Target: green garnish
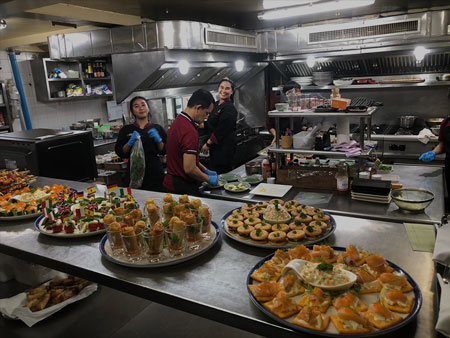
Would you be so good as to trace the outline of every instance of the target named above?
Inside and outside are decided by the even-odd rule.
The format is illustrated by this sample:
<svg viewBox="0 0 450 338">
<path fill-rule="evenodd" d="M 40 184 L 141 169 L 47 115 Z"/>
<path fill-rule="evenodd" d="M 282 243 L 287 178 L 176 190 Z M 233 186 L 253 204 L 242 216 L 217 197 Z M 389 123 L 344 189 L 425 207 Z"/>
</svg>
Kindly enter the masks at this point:
<svg viewBox="0 0 450 338">
<path fill-rule="evenodd" d="M 303 213 L 301 213 L 300 216 L 302 218 L 307 218 L 307 215 Z"/>
<path fill-rule="evenodd" d="M 281 229 L 281 225 L 279 224 L 277 224 L 277 228 L 280 229 Z"/>
<path fill-rule="evenodd" d="M 246 229 L 248 229 L 248 225 L 245 224 L 243 227 Z"/>
<path fill-rule="evenodd" d="M 250 223 L 251 222 L 254 222 L 254 218 L 250 217 L 252 218 L 249 218 Z"/>
<path fill-rule="evenodd" d="M 316 225 L 320 226 L 321 224 L 321 222 L 319 221 L 314 222 L 316 223 Z"/>
<path fill-rule="evenodd" d="M 307 231 L 309 232 L 313 232 L 314 230 L 315 229 L 311 226 L 309 224 L 306 228 Z"/>
<path fill-rule="evenodd" d="M 238 221 L 234 220 L 233 219 L 233 224 L 237 224 Z"/>
<path fill-rule="evenodd" d="M 297 234 L 297 233 L 294 229 L 293 234 Z"/>
<path fill-rule="evenodd" d="M 317 270 L 322 271 L 332 271 L 333 269 L 333 265 L 328 263 L 323 263 L 319 264 L 316 268 Z"/>
<path fill-rule="evenodd" d="M 260 236 L 262 231 L 261 230 L 259 227 L 256 231 L 256 236 Z"/>
<path fill-rule="evenodd" d="M 273 235 L 276 237 L 280 237 L 280 232 L 279 234 L 278 232 Z"/>
<path fill-rule="evenodd" d="M 294 223 L 296 226 L 300 226 L 301 225 L 301 221 L 297 220 L 295 220 Z"/>
</svg>

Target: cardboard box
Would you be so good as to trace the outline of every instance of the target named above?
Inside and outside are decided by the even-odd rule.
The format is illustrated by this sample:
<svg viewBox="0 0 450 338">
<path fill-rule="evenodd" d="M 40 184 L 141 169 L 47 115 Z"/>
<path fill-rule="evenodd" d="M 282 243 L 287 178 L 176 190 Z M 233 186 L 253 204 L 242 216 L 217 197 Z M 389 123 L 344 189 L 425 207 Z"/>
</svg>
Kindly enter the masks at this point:
<svg viewBox="0 0 450 338">
<path fill-rule="evenodd" d="M 336 108 L 340 110 L 345 110 L 350 103 L 351 101 L 351 99 L 339 98 L 333 98 L 331 104 L 332 108 Z"/>
<path fill-rule="evenodd" d="M 285 166 L 277 170 L 277 183 L 284 184 L 293 185 L 294 187 L 310 189 L 331 190 L 336 190 L 337 186 L 336 179 L 337 169 L 338 168 L 305 166 Z"/>
</svg>

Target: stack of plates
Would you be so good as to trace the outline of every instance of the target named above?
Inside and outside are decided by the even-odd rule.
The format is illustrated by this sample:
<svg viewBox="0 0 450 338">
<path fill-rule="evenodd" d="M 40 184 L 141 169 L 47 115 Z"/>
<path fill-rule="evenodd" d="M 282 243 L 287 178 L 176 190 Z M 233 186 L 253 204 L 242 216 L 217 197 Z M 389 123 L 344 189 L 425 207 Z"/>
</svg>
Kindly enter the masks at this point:
<svg viewBox="0 0 450 338">
<path fill-rule="evenodd" d="M 351 194 L 351 198 L 355 200 L 365 201 L 370 202 L 385 204 L 389 204 L 390 203 L 392 198 L 390 194 L 386 196 L 380 195 L 371 194 L 359 193 L 352 191 Z"/>
<path fill-rule="evenodd" d="M 337 79 L 333 81 L 334 85 L 339 86 L 347 85 L 351 85 L 353 83 L 353 79 L 351 78 L 344 78 L 340 79 Z"/>
<path fill-rule="evenodd" d="M 298 83 L 301 87 L 311 85 L 313 81 L 313 77 L 311 76 L 307 76 L 309 77 L 293 77 L 292 76 L 291 81 Z"/>
<path fill-rule="evenodd" d="M 379 203 L 388 204 L 391 202 L 391 197 L 392 183 L 389 181 L 373 180 L 367 179 L 355 178 L 352 185 L 351 198 L 357 200 Z"/>
<path fill-rule="evenodd" d="M 319 86 L 324 86 L 329 84 L 332 83 L 333 79 L 333 73 L 331 72 L 313 72 L 313 76 L 312 79 L 313 83 Z"/>
</svg>

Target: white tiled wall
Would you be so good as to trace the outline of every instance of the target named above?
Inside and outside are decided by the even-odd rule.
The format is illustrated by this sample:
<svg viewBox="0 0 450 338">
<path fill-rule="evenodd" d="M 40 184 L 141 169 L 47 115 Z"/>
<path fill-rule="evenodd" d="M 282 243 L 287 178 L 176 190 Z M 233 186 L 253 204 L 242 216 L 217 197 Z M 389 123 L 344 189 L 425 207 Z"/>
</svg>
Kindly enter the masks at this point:
<svg viewBox="0 0 450 338">
<path fill-rule="evenodd" d="M 104 98 L 99 98 L 87 100 L 62 102 L 60 101 L 47 103 L 37 101 L 35 91 L 31 68 L 29 61 L 36 57 L 36 54 L 23 52 L 15 57 L 18 63 L 31 120 L 33 128 L 50 128 L 59 129 L 81 120 L 92 118 L 101 118 L 102 123 L 107 123 L 107 117 L 106 102 Z M 12 71 L 7 51 L 0 51 L 0 81 L 5 81 L 13 78 Z"/>
</svg>

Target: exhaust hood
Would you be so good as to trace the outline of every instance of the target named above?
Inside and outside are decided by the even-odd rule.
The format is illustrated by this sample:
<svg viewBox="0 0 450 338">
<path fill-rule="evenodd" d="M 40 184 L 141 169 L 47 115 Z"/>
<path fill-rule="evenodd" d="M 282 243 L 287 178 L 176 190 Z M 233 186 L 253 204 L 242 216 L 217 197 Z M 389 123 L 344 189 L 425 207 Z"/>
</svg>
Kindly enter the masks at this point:
<svg viewBox="0 0 450 338">
<path fill-rule="evenodd" d="M 54 59 L 75 58 L 89 58 L 111 54 L 114 74 L 114 80 L 113 84 L 116 101 L 120 102 L 136 91 L 154 90 L 168 88 L 205 85 L 217 83 L 224 77 L 228 77 L 234 81 L 237 87 L 246 80 L 266 67 L 268 62 L 259 61 L 267 58 L 262 54 L 257 54 L 257 35 L 253 32 L 249 32 L 221 26 L 189 21 L 162 21 L 133 26 L 128 26 L 90 32 L 50 36 L 48 40 L 49 44 L 50 57 Z M 183 60 L 189 62 L 190 67 L 186 74 L 182 74 L 176 65 Z M 243 60 L 244 68 L 240 71 L 236 70 L 235 64 L 236 60 Z"/>
</svg>

